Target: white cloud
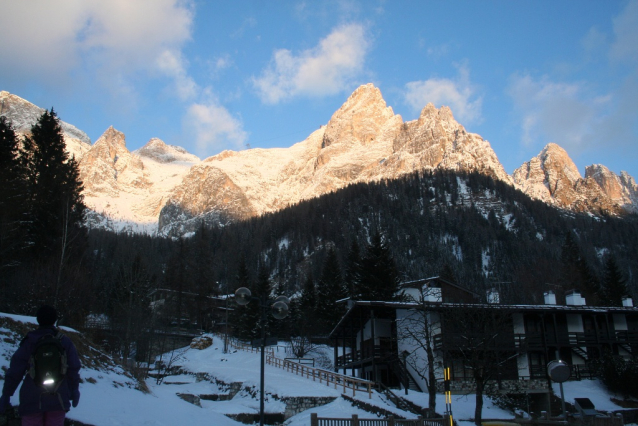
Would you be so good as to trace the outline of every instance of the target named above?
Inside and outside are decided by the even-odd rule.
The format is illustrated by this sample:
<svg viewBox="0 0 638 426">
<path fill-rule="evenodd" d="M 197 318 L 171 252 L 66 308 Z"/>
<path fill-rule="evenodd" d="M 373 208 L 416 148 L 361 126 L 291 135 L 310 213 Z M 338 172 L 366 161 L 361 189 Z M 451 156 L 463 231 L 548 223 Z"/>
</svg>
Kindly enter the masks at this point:
<svg viewBox="0 0 638 426">
<path fill-rule="evenodd" d="M 222 70 L 228 68 L 233 65 L 233 62 L 229 55 L 227 54 L 217 58 L 214 62 L 214 66 L 215 70 Z"/>
<path fill-rule="evenodd" d="M 270 66 L 262 72 L 261 76 L 253 79 L 253 83 L 263 102 L 273 104 L 295 96 L 311 96 L 318 97 L 335 94 L 347 90 L 355 77 L 361 73 L 369 45 L 368 39 L 364 27 L 359 24 L 351 24 L 337 27 L 315 47 L 301 52 L 297 55 L 286 49 L 275 50 Z"/>
<path fill-rule="evenodd" d="M 431 102 L 438 107 L 445 105 L 450 107 L 456 118 L 463 123 L 476 123 L 482 121 L 482 97 L 476 95 L 477 89 L 471 83 L 469 77 L 469 71 L 465 65 L 458 66 L 459 75 L 456 79 L 438 78 L 432 78 L 427 80 L 410 82 L 405 85 L 406 89 L 405 94 L 405 102 L 415 110 L 420 111 L 426 104 Z"/>
<path fill-rule="evenodd" d="M 630 61 L 634 62 L 638 61 L 638 0 L 631 0 L 621 14 L 613 20 L 613 29 L 616 38 L 611 47 L 610 55 L 612 59 L 620 61 Z"/>
<path fill-rule="evenodd" d="M 184 101 L 192 99 L 197 95 L 198 87 L 194 80 L 189 76 L 186 70 L 185 61 L 179 51 L 166 50 L 158 57 L 157 62 L 158 69 L 173 79 L 174 83 L 175 92 L 180 99 Z"/>
<path fill-rule="evenodd" d="M 536 80 L 528 75 L 517 75 L 512 77 L 508 89 L 508 93 L 513 99 L 516 110 L 520 115 L 522 130 L 522 142 L 528 146 L 536 143 L 543 145 L 549 142 L 556 142 L 568 151 L 578 154 L 584 151 L 596 137 L 597 129 L 604 121 L 612 100 L 611 96 L 596 97 L 587 93 L 586 87 L 578 83 L 560 83 L 551 81 L 547 76 Z"/>
<path fill-rule="evenodd" d="M 213 151 L 218 151 L 230 145 L 237 149 L 241 148 L 247 139 L 248 135 L 243 129 L 241 122 L 234 117 L 222 106 L 215 101 L 210 101 L 203 103 L 195 103 L 190 106 L 184 118 L 183 125 L 194 137 L 198 150 L 199 155 L 207 155 Z"/>
<path fill-rule="evenodd" d="M 7 77 L 22 73 L 47 84 L 52 81 L 73 81 L 79 72 L 87 72 L 87 80 L 97 79 L 116 91 L 123 78 L 135 73 L 153 71 L 159 57 L 166 51 L 177 51 L 190 38 L 193 20 L 193 10 L 189 0 L 111 0 L 107 1 L 87 0 L 61 0 L 53 2 L 46 0 L 27 1 L 6 2 L 0 15 L 0 40 L 11 40 L 11 43 L 0 43 L 0 55 L 3 59 L 2 76 Z"/>
</svg>

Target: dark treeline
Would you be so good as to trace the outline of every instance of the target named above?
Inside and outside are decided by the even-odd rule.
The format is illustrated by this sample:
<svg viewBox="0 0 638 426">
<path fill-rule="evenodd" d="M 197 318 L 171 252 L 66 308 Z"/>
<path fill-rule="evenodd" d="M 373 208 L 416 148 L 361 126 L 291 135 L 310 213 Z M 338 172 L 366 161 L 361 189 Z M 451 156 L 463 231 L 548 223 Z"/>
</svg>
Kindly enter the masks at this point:
<svg viewBox="0 0 638 426">
<path fill-rule="evenodd" d="M 345 287 L 354 285 L 346 279 L 353 262 L 363 264 L 363 258 L 374 242 L 375 235 L 379 234 L 390 252 L 401 280 L 405 281 L 439 275 L 446 271 L 458 282 L 482 294 L 487 288 L 498 287 L 505 301 L 529 303 L 541 302 L 542 292 L 548 290 L 561 291 L 577 289 L 590 296 L 588 285 L 603 287 L 611 258 L 630 295 L 635 290 L 638 246 L 638 220 L 634 217 L 616 218 L 567 213 L 533 200 L 508 185 L 478 174 L 459 175 L 447 172 L 413 174 L 397 180 L 353 185 L 334 193 L 300 203 L 284 210 L 218 229 L 201 228 L 193 237 L 176 241 L 139 235 L 125 235 L 96 230 L 89 231 L 89 260 L 96 263 L 91 267 L 94 284 L 90 285 L 105 293 L 116 269 L 139 256 L 157 278 L 157 285 L 170 287 L 170 276 L 185 291 L 193 291 L 202 286 L 220 294 L 257 280 L 260 267 L 267 271 L 271 288 L 289 296 L 300 293 L 310 278 L 318 285 L 332 249 Z M 588 283 L 577 277 L 584 268 L 594 284 Z M 243 261 L 247 270 L 241 279 L 237 276 Z"/>
<path fill-rule="evenodd" d="M 293 295 L 292 321 L 283 321 L 289 329 L 279 330 L 290 335 L 326 334 L 342 314 L 334 302 L 340 298 L 389 299 L 399 282 L 442 275 L 483 295 L 489 288 L 499 288 L 502 301 L 513 303 L 541 303 L 543 291 L 554 290 L 560 299 L 566 290 L 579 289 L 591 304 L 620 304 L 619 296 L 636 292 L 638 263 L 638 220 L 634 215 L 621 218 L 568 213 L 531 199 L 507 184 L 476 173 L 458 174 L 443 171 L 415 173 L 395 180 L 352 185 L 343 189 L 269 214 L 219 228 L 201 227 L 193 236 L 179 240 L 77 227 L 77 217 L 83 215 L 83 203 L 75 196 L 82 183 L 78 182 L 67 193 L 64 185 L 36 191 L 35 185 L 51 182 L 30 173 L 31 178 L 17 178 L 3 166 L 2 216 L 0 310 L 31 315 L 41 302 L 54 301 L 63 309 L 69 324 L 80 326 L 88 315 L 104 315 L 117 323 L 127 352 L 136 330 L 146 326 L 154 314 L 150 307 L 153 290 L 168 289 L 177 294 L 169 317 L 179 321 L 188 313 L 202 327 L 206 322 L 205 299 L 212 295 L 231 293 L 240 286 L 248 286 L 256 293 Z M 2 163 L 36 170 L 37 162 L 20 166 L 17 144 L 12 150 L 2 150 Z M 49 160 L 66 166 L 61 169 L 77 181 L 77 166 L 72 158 L 62 157 Z M 237 332 L 246 337 L 255 336 L 254 318 L 242 325 L 244 319 L 234 318 Z M 58 144 L 59 128 L 53 128 L 51 138 Z M 59 199 L 68 201 L 49 206 L 43 202 Z M 5 132 L 2 139 L 11 140 L 12 135 Z M 58 212 L 51 220 L 45 213 Z"/>
</svg>

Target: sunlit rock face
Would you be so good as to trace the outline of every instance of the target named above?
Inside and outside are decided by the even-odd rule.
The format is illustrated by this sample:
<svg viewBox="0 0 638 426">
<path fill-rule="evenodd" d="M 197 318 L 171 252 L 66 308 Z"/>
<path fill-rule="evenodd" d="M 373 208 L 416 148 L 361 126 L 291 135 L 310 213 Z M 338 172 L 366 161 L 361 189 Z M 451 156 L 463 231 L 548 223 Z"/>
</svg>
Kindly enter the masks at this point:
<svg viewBox="0 0 638 426">
<path fill-rule="evenodd" d="M 550 143 L 537 155 L 508 176 L 488 141 L 468 131 L 456 121 L 449 107 L 436 108 L 431 102 L 424 107 L 418 119 L 406 122 L 387 105 L 379 89 L 370 83 L 356 89 L 328 121 L 304 140 L 288 148 L 256 149 L 222 152 L 203 161 L 180 147 L 166 144 L 156 137 L 134 152 L 127 150 L 125 135 L 110 126 L 92 146 L 86 134 L 66 123 L 62 123 L 67 149 L 79 162 L 86 204 L 92 209 L 88 222 L 90 226 L 118 230 L 130 230 L 176 236 L 197 230 L 203 224 L 218 226 L 279 210 L 303 200 L 314 198 L 354 183 L 393 179 L 416 171 L 443 170 L 481 173 L 514 186 L 530 196 L 562 209 L 597 214 L 621 214 L 638 211 L 638 186 L 633 178 L 624 171 L 618 176 L 600 164 L 587 167 L 583 178 L 567 153 L 558 144 Z M 10 118 L 21 135 L 25 135 L 44 110 L 8 92 L 0 92 L 0 114 Z"/>
<path fill-rule="evenodd" d="M 519 186 L 521 190 L 530 196 L 561 208 L 578 212 L 609 213 L 615 214 L 623 211 L 601 187 L 598 181 L 591 177 L 582 177 L 577 168 L 565 150 L 556 144 L 550 142 L 541 152 L 538 156 L 525 163 L 512 174 L 515 184 Z"/>
<path fill-rule="evenodd" d="M 229 220 L 275 211 L 305 199 L 310 199 L 354 183 L 396 178 L 418 170 L 431 170 L 439 168 L 462 171 L 479 171 L 507 182 L 511 182 L 488 142 L 477 135 L 469 133 L 455 120 L 449 108 L 436 109 L 431 103 L 424 108 L 418 120 L 405 122 L 387 106 L 379 89 L 371 84 L 360 86 L 333 115 L 327 124 L 316 131 L 303 141 L 289 148 L 279 149 L 255 149 L 237 152 L 228 151 L 209 158 L 194 167 L 171 196 L 170 205 L 160 216 L 160 230 L 169 233 L 174 221 L 168 218 L 187 218 L 191 221 L 195 216 L 209 214 Z"/>
</svg>

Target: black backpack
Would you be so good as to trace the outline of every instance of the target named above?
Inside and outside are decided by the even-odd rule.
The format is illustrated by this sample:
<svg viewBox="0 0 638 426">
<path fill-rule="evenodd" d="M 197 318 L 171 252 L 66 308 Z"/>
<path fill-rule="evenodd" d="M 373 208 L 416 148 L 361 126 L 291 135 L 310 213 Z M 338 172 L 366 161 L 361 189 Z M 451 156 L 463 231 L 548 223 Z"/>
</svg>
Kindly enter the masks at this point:
<svg viewBox="0 0 638 426">
<path fill-rule="evenodd" d="M 36 384 L 50 393 L 55 393 L 64 379 L 67 371 L 67 360 L 66 351 L 61 342 L 63 335 L 56 332 L 56 334 L 47 334 L 39 338 L 30 359 L 30 369 L 29 374 Z"/>
</svg>

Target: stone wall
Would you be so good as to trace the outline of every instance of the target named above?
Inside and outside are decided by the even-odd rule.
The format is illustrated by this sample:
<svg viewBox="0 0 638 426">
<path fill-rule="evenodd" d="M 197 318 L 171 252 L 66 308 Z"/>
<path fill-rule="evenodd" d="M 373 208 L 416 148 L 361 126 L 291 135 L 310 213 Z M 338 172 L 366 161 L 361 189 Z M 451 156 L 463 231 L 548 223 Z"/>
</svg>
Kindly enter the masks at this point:
<svg viewBox="0 0 638 426">
<path fill-rule="evenodd" d="M 528 392 L 532 393 L 539 392 L 545 392 L 549 389 L 547 380 L 543 379 L 533 379 L 531 380 L 502 380 L 500 384 L 494 381 L 490 381 L 486 387 L 485 392 L 486 394 L 493 393 L 523 393 Z M 473 380 L 465 380 L 463 381 L 450 381 L 450 389 L 452 393 L 471 393 L 477 388 Z M 437 382 L 437 392 L 444 392 L 444 382 Z"/>
<path fill-rule="evenodd" d="M 281 400 L 286 403 L 286 407 L 284 415 L 284 419 L 287 419 L 299 413 L 311 408 L 328 404 L 332 402 L 338 398 L 335 397 L 285 397 Z"/>
</svg>

